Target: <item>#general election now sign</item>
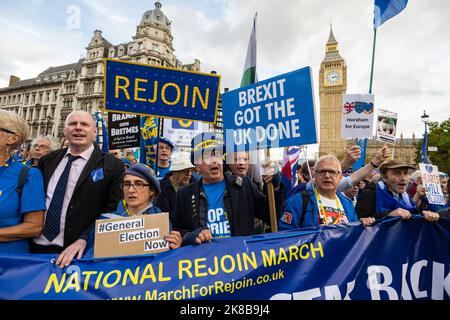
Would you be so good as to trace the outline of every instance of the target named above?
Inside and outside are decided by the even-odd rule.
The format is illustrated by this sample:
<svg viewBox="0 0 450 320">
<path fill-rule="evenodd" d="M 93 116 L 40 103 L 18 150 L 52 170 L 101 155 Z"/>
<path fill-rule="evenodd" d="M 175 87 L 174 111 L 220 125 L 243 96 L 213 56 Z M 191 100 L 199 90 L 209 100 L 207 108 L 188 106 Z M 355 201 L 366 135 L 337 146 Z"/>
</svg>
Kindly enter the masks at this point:
<svg viewBox="0 0 450 320">
<path fill-rule="evenodd" d="M 296 145 L 315 144 L 317 139 L 314 101 L 310 68 L 306 67 L 292 72 L 281 75 L 244 87 L 222 94 L 224 134 L 227 147 L 234 144 L 237 150 L 251 150 L 282 147 Z"/>
<path fill-rule="evenodd" d="M 136 63 L 125 61 L 105 59 L 105 73 L 104 77 L 105 97 L 105 109 L 109 111 L 147 115 L 177 119 L 192 120 L 215 123 L 219 96 L 220 79 L 219 75 L 196 72 Z"/>
</svg>

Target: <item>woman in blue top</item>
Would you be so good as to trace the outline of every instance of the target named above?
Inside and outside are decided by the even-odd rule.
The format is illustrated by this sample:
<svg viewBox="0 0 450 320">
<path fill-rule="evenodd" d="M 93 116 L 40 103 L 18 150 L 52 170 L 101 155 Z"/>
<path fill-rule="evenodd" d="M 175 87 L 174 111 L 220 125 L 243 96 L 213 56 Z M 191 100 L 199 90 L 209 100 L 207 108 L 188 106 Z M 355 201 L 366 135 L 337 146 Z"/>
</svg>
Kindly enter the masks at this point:
<svg viewBox="0 0 450 320">
<path fill-rule="evenodd" d="M 27 239 L 39 236 L 43 228 L 45 205 L 45 195 L 42 174 L 37 168 L 29 168 L 24 180 L 23 188 L 19 196 L 20 191 L 16 190 L 18 188 L 20 173 L 26 166 L 19 161 L 14 161 L 12 157 L 14 150 L 19 148 L 28 134 L 28 127 L 25 121 L 15 113 L 10 111 L 0 110 L 0 253 L 29 253 L 29 248 Z"/>
<path fill-rule="evenodd" d="M 122 186 L 124 193 L 124 199 L 119 204 L 116 212 L 109 214 L 103 214 L 100 219 L 116 218 L 121 217 L 125 217 L 143 214 L 150 214 L 161 213 L 161 210 L 153 205 L 153 202 L 161 190 L 160 188 L 158 179 L 153 175 L 152 176 L 150 167 L 143 164 L 136 164 L 127 169 L 123 179 Z M 169 246 L 172 250 L 180 247 L 182 242 L 181 234 L 177 231 L 172 230 L 169 234 L 165 236 L 165 240 L 169 242 Z M 85 257 L 93 257 L 94 237 L 94 230 L 92 230 L 87 246 Z M 65 263 L 60 263 L 61 267 L 69 265 Z M 78 259 L 82 257 L 79 255 Z"/>
</svg>

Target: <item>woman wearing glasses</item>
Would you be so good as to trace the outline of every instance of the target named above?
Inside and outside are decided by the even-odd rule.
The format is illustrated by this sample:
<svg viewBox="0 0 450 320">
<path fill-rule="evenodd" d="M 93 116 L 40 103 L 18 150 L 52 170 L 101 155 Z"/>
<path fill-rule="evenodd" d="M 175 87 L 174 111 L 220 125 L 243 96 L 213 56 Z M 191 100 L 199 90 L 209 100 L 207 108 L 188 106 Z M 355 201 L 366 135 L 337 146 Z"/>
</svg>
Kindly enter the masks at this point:
<svg viewBox="0 0 450 320">
<path fill-rule="evenodd" d="M 29 253 L 29 248 L 27 239 L 39 236 L 42 230 L 44 220 L 45 202 L 45 198 L 43 180 L 41 172 L 35 168 L 28 168 L 19 161 L 14 161 L 12 157 L 13 152 L 19 148 L 26 138 L 28 134 L 28 127 L 25 121 L 15 113 L 10 111 L 0 110 L 0 253 Z M 24 178 L 20 178 L 22 172 Z"/>
<path fill-rule="evenodd" d="M 45 136 L 40 136 L 34 139 L 31 144 L 31 159 L 25 163 L 29 165 L 37 166 L 40 159 L 44 156 L 55 150 L 59 149 L 59 144 L 57 140 L 52 136 L 49 135 Z"/>
<path fill-rule="evenodd" d="M 102 215 L 100 219 L 134 216 L 144 214 L 152 214 L 161 213 L 161 211 L 158 207 L 154 206 L 153 202 L 160 191 L 159 181 L 155 176 L 151 174 L 151 169 L 147 166 L 143 164 L 135 164 L 126 170 L 122 183 L 124 198 L 119 204 L 119 205 L 115 213 Z M 180 232 L 172 230 L 169 234 L 165 236 L 165 240 L 169 242 L 169 248 L 174 249 L 181 247 L 182 239 Z M 89 257 L 93 256 L 93 244 L 94 232 L 91 232 L 90 238 L 88 242 L 88 248 L 85 256 Z"/>
</svg>

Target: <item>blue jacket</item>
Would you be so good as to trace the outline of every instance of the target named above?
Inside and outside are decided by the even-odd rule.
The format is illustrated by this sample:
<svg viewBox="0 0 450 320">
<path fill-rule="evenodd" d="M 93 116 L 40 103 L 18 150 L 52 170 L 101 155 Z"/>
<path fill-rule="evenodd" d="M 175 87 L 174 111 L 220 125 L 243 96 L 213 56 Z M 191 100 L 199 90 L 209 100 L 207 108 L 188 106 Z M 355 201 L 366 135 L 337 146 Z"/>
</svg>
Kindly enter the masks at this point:
<svg viewBox="0 0 450 320">
<path fill-rule="evenodd" d="M 302 194 L 300 193 L 294 195 L 287 199 L 284 204 L 282 215 L 278 223 L 278 229 L 283 230 L 319 226 L 318 215 L 319 215 L 317 201 L 311 185 L 307 185 L 306 190 L 309 194 L 309 202 L 307 206 L 306 212 L 303 212 Z M 337 195 L 343 207 L 349 222 L 354 222 L 358 221 L 358 218 L 351 200 L 350 200 L 338 192 Z M 303 215 L 303 223 L 300 225 L 302 218 Z"/>
</svg>

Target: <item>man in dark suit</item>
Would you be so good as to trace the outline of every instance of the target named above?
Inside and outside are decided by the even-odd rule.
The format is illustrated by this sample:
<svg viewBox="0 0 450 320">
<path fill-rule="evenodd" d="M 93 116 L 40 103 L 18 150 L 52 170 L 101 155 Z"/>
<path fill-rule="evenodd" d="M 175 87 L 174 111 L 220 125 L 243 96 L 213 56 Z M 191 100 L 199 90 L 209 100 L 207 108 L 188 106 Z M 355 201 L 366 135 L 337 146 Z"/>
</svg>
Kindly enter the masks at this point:
<svg viewBox="0 0 450 320">
<path fill-rule="evenodd" d="M 69 147 L 48 154 L 39 161 L 39 167 L 43 172 L 46 195 L 46 205 L 47 209 L 45 223 L 42 235 L 34 239 L 31 248 L 33 253 L 61 253 L 56 262 L 60 267 L 68 266 L 75 256 L 79 259 L 83 254 L 88 236 L 91 228 L 101 213 L 116 211 L 115 210 L 119 202 L 123 197 L 123 193 L 120 187 L 120 182 L 124 171 L 124 167 L 121 161 L 112 155 L 102 152 L 93 142 L 97 133 L 94 120 L 90 114 L 84 111 L 74 111 L 67 116 L 63 132 L 69 141 Z"/>
</svg>

